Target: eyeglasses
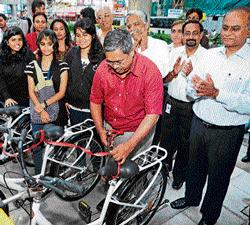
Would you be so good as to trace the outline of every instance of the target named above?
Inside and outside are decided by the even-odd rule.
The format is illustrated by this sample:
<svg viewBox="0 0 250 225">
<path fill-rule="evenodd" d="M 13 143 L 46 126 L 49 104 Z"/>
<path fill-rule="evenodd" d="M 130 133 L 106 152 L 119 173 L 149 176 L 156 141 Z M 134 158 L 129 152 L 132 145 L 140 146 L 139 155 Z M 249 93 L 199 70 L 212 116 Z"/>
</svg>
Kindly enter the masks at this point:
<svg viewBox="0 0 250 225">
<path fill-rule="evenodd" d="M 190 35 L 194 36 L 198 36 L 200 33 L 201 32 L 193 31 L 195 32 L 190 33 L 192 32 L 184 32 L 184 35 L 188 37 L 192 36 Z"/>
<path fill-rule="evenodd" d="M 102 16 L 97 16 L 98 21 L 99 20 L 102 20 L 104 17 L 105 19 L 110 17 L 112 15 L 110 14 L 106 14 Z"/>
<path fill-rule="evenodd" d="M 113 61 L 108 61 L 107 59 L 106 64 L 112 67 L 117 66 L 124 66 L 125 63 L 128 58 L 128 55 L 127 57 L 121 60 L 112 62 Z"/>
<path fill-rule="evenodd" d="M 187 20 L 194 20 L 199 21 L 199 18 L 194 16 L 195 17 L 187 17 Z"/>
</svg>

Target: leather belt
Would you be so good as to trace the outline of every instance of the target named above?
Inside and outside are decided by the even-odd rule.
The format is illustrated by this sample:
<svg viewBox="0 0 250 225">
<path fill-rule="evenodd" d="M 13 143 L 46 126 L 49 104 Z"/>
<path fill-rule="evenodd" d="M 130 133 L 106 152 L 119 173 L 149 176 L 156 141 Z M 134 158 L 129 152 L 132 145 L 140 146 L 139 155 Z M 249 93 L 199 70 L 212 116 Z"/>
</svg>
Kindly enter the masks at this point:
<svg viewBox="0 0 250 225">
<path fill-rule="evenodd" d="M 231 130 L 235 128 L 238 128 L 244 125 L 229 126 L 225 126 L 215 125 L 207 122 L 203 120 L 198 117 L 197 118 L 203 125 L 205 127 L 208 129 L 218 129 L 227 130 Z"/>
</svg>

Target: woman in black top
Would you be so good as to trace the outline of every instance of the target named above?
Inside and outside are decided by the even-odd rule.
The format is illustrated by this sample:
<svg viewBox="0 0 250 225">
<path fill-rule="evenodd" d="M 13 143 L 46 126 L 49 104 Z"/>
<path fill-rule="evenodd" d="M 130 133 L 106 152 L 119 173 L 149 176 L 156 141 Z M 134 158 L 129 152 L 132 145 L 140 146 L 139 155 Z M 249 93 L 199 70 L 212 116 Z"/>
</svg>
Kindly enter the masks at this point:
<svg viewBox="0 0 250 225">
<path fill-rule="evenodd" d="M 71 126 L 84 121 L 86 118 L 91 118 L 90 111 L 90 103 L 89 98 L 91 90 L 92 83 L 95 72 L 98 66 L 102 61 L 105 57 L 104 50 L 103 52 L 102 46 L 98 39 L 96 35 L 96 29 L 94 23 L 88 18 L 84 18 L 77 21 L 74 26 L 74 33 L 76 37 L 77 47 L 72 47 L 68 53 L 66 60 L 70 68 L 69 73 L 68 84 L 66 94 L 66 106 L 70 115 Z"/>
<path fill-rule="evenodd" d="M 65 107 L 63 99 L 66 91 L 68 75 L 68 67 L 67 63 L 56 59 L 56 55 L 58 44 L 56 36 L 54 32 L 48 29 L 40 32 L 38 36 L 37 43 L 39 50 L 39 54 L 41 54 L 38 61 L 37 61 L 43 73 L 45 80 L 52 80 L 55 91 L 55 95 L 43 102 L 39 102 L 35 92 L 35 87 L 38 82 L 37 73 L 35 68 L 34 61 L 33 61 L 27 65 L 25 72 L 28 76 L 29 95 L 35 106 L 35 112 L 40 113 L 43 124 L 32 124 L 32 129 L 33 133 L 43 128 L 43 125 L 52 122 L 58 125 L 63 126 L 67 124 L 67 116 Z M 35 172 L 36 174 L 40 173 L 42 165 L 42 154 L 41 147 L 39 146 L 34 149 L 33 154 L 34 161 L 35 165 Z M 55 102 L 59 102 L 59 112 L 58 117 L 56 121 L 52 121 L 49 115 L 46 111 L 47 107 Z"/>
<path fill-rule="evenodd" d="M 31 61 L 35 59 L 33 54 L 27 47 L 26 40 L 22 31 L 19 27 L 13 26 L 5 31 L 1 45 L 0 58 L 0 99 L 5 103 L 5 107 L 7 107 L 15 104 L 19 104 L 20 106 L 27 107 L 29 106 L 27 77 L 24 72 L 26 65 Z"/>
<path fill-rule="evenodd" d="M 53 20 L 50 26 L 50 29 L 54 31 L 57 37 L 59 46 L 58 48 L 57 55 L 57 59 L 59 60 L 65 61 L 66 57 L 71 46 L 76 46 L 76 45 L 71 39 L 71 35 L 68 27 L 65 21 L 61 19 L 56 19 L 54 20 Z"/>
</svg>

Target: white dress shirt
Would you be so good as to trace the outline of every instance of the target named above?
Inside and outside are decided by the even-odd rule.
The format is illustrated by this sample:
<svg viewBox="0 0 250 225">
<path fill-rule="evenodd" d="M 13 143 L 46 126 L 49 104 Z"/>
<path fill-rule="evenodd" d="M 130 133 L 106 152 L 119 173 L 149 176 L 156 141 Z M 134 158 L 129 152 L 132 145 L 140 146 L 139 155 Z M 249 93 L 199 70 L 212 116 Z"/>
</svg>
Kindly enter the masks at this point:
<svg viewBox="0 0 250 225">
<path fill-rule="evenodd" d="M 204 79 L 206 78 L 206 74 L 210 74 L 215 86 L 220 91 L 216 99 L 208 97 L 201 97 L 196 100 L 193 107 L 194 113 L 203 120 L 212 124 L 226 126 L 248 124 L 250 113 L 250 48 L 246 43 L 242 48 L 232 55 L 227 58 L 226 55 L 226 48 L 224 47 L 215 48 L 207 51 L 203 58 L 193 72 L 189 78 L 187 89 L 187 93 L 194 98 L 197 98 L 195 89 L 194 91 L 191 79 L 194 74 L 195 74 Z"/>
<path fill-rule="evenodd" d="M 148 48 L 142 52 L 140 48 L 138 49 L 138 53 L 139 53 L 145 56 L 155 63 L 161 73 L 163 78 L 166 76 L 169 70 L 168 68 L 169 62 L 169 50 L 168 45 L 165 41 L 148 36 Z"/>
<path fill-rule="evenodd" d="M 174 66 L 178 57 L 181 57 L 181 64 L 184 60 L 188 63 L 190 60 L 192 63 L 193 68 L 195 68 L 198 61 L 202 58 L 204 54 L 207 50 L 200 45 L 198 47 L 194 54 L 188 57 L 186 53 L 186 45 L 179 47 L 173 49 L 169 54 L 170 62 L 169 68 L 170 68 L 169 72 L 173 71 Z M 168 94 L 172 97 L 178 100 L 184 101 L 185 102 L 189 102 L 194 100 L 188 96 L 186 92 L 187 82 L 187 76 L 181 71 L 178 75 L 178 76 L 172 79 L 168 84 Z"/>
</svg>

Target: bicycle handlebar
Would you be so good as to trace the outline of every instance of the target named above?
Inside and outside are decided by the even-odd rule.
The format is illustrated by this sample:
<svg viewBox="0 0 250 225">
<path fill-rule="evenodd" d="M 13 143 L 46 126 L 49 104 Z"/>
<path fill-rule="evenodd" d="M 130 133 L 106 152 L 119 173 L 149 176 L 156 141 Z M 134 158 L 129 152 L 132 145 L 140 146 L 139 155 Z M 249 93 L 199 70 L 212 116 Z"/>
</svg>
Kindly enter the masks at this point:
<svg viewBox="0 0 250 225">
<path fill-rule="evenodd" d="M 57 192 L 58 192 L 65 197 L 66 197 L 66 194 L 62 191 L 68 191 L 82 195 L 84 194 L 85 188 L 79 185 L 77 185 L 68 181 L 60 179 L 61 178 L 53 177 L 55 178 L 47 176 L 45 177 L 41 176 L 37 183 L 39 183 Z"/>
<path fill-rule="evenodd" d="M 41 176 L 40 178 L 36 179 L 29 175 L 27 171 L 26 166 L 24 160 L 22 148 L 23 146 L 23 142 L 25 141 L 27 133 L 27 129 L 23 129 L 19 138 L 11 138 L 10 141 L 15 143 L 18 144 L 18 150 L 20 158 L 22 169 L 25 176 L 31 183 L 31 181 L 35 181 L 39 184 L 43 185 L 47 188 L 51 189 L 56 192 L 57 192 L 66 198 L 66 194 L 63 192 L 67 190 L 74 193 L 80 194 L 82 195 L 85 190 L 85 188 L 67 181 L 57 178 L 47 177 Z"/>
</svg>

